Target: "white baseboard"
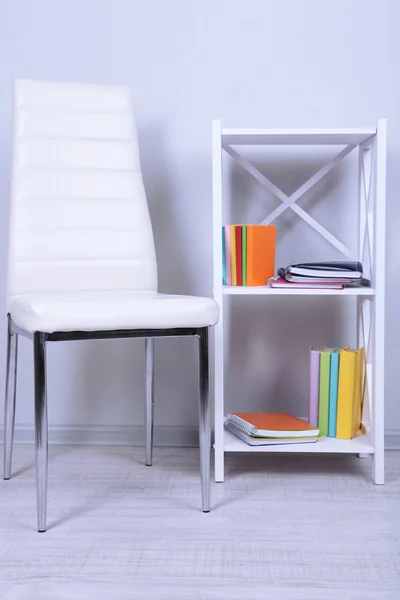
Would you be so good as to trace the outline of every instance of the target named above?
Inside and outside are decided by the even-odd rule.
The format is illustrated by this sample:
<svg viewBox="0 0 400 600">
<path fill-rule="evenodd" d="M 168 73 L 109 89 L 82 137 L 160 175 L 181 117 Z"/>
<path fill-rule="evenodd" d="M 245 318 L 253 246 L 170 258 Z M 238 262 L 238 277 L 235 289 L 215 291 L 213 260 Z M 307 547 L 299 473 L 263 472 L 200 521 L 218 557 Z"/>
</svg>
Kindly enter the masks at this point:
<svg viewBox="0 0 400 600">
<path fill-rule="evenodd" d="M 144 426 L 135 425 L 129 426 L 122 425 L 110 426 L 53 426 L 49 427 L 49 444 L 109 445 L 121 445 L 144 446 Z M 154 426 L 154 445 L 168 447 L 198 447 L 198 427 L 174 426 Z M 15 443 L 34 443 L 34 429 L 30 426 L 17 426 L 15 432 Z M 386 430 L 385 435 L 385 450 L 400 450 L 400 430 Z M 0 427 L 0 443 L 3 439 L 3 428 Z"/>
<path fill-rule="evenodd" d="M 49 426 L 49 444 L 110 445 L 121 445 L 144 446 L 144 426 L 133 425 L 129 426 L 122 425 L 110 426 Z M 198 427 L 154 426 L 154 446 L 198 447 Z M 34 429 L 30 426 L 16 426 L 14 439 L 16 443 L 34 443 Z M 3 426 L 0 430 L 0 441 L 3 441 Z"/>
<path fill-rule="evenodd" d="M 400 450 L 400 430 L 386 430 L 385 433 L 385 449 L 388 450 Z"/>
</svg>

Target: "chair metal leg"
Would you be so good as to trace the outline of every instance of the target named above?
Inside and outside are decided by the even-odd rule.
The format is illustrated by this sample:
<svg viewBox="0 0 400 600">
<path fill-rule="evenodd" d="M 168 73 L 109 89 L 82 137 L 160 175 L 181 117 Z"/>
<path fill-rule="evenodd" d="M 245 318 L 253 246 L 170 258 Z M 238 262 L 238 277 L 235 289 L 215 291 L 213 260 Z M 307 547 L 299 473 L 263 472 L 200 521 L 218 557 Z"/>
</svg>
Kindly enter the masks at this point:
<svg viewBox="0 0 400 600">
<path fill-rule="evenodd" d="M 46 334 L 37 331 L 33 336 L 34 354 L 35 399 L 35 437 L 36 471 L 37 509 L 38 532 L 44 532 L 46 529 L 47 489 L 48 453 L 48 430 L 47 407 L 46 378 Z"/>
<path fill-rule="evenodd" d="M 146 466 L 152 466 L 153 444 L 153 433 L 154 411 L 154 338 L 145 338 L 145 353 L 146 375 L 146 396 L 145 417 L 146 425 L 145 438 Z"/>
<path fill-rule="evenodd" d="M 11 471 L 13 445 L 15 418 L 16 396 L 17 365 L 18 351 L 18 334 L 11 332 L 10 322 L 9 320 L 8 327 L 7 352 L 6 383 L 5 400 L 4 429 L 4 463 L 3 476 L 6 480 L 10 479 Z"/>
<path fill-rule="evenodd" d="M 210 470 L 211 448 L 211 432 L 210 409 L 209 378 L 208 334 L 208 328 L 203 328 L 199 330 L 199 430 L 201 479 L 202 501 L 202 508 L 203 512 L 210 512 Z"/>
</svg>

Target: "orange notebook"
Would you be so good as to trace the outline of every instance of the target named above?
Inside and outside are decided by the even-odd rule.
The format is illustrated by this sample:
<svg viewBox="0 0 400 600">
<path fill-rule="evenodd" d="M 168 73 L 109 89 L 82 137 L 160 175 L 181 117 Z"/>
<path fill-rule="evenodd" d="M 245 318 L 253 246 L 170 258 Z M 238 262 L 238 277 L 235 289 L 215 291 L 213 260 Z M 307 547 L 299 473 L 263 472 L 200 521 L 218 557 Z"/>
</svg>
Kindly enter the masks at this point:
<svg viewBox="0 0 400 600">
<path fill-rule="evenodd" d="M 271 412 L 267 413 L 228 413 L 226 420 L 234 425 L 249 435 L 256 437 L 271 437 L 275 438 L 288 437 L 310 437 L 319 435 L 319 430 L 308 422 L 283 412 Z"/>
<path fill-rule="evenodd" d="M 247 286 L 264 286 L 268 284 L 268 280 L 275 275 L 275 257 L 276 235 L 276 226 L 251 225 L 247 225 Z"/>
</svg>

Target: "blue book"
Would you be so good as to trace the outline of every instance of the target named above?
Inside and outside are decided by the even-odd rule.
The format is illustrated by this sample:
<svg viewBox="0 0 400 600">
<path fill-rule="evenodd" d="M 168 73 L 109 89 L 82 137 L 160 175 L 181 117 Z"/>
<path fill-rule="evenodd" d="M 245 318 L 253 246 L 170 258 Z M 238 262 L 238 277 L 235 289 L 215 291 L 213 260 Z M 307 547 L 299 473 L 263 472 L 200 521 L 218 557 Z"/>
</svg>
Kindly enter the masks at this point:
<svg viewBox="0 0 400 600">
<path fill-rule="evenodd" d="M 336 437 L 337 412 L 338 392 L 339 364 L 340 351 L 337 347 L 331 352 L 330 361 L 330 377 L 329 400 L 328 430 L 328 437 Z"/>
<path fill-rule="evenodd" d="M 222 257 L 223 281 L 223 285 L 226 285 L 226 258 L 225 239 L 225 229 L 226 228 L 222 227 Z"/>
</svg>

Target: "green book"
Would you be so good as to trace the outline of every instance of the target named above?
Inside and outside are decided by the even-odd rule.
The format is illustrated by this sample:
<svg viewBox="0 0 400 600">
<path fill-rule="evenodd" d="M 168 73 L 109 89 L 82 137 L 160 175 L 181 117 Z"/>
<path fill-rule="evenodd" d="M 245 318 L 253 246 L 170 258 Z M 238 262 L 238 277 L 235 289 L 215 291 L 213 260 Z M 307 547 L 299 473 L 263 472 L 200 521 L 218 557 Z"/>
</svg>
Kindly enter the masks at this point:
<svg viewBox="0 0 400 600">
<path fill-rule="evenodd" d="M 242 285 L 245 286 L 247 285 L 246 260 L 247 262 L 247 228 L 246 226 L 242 226 Z"/>
<path fill-rule="evenodd" d="M 328 436 L 329 410 L 330 384 L 330 374 L 331 354 L 334 349 L 324 347 L 320 353 L 320 374 L 319 397 L 319 419 L 318 426 L 321 436 Z"/>
</svg>

